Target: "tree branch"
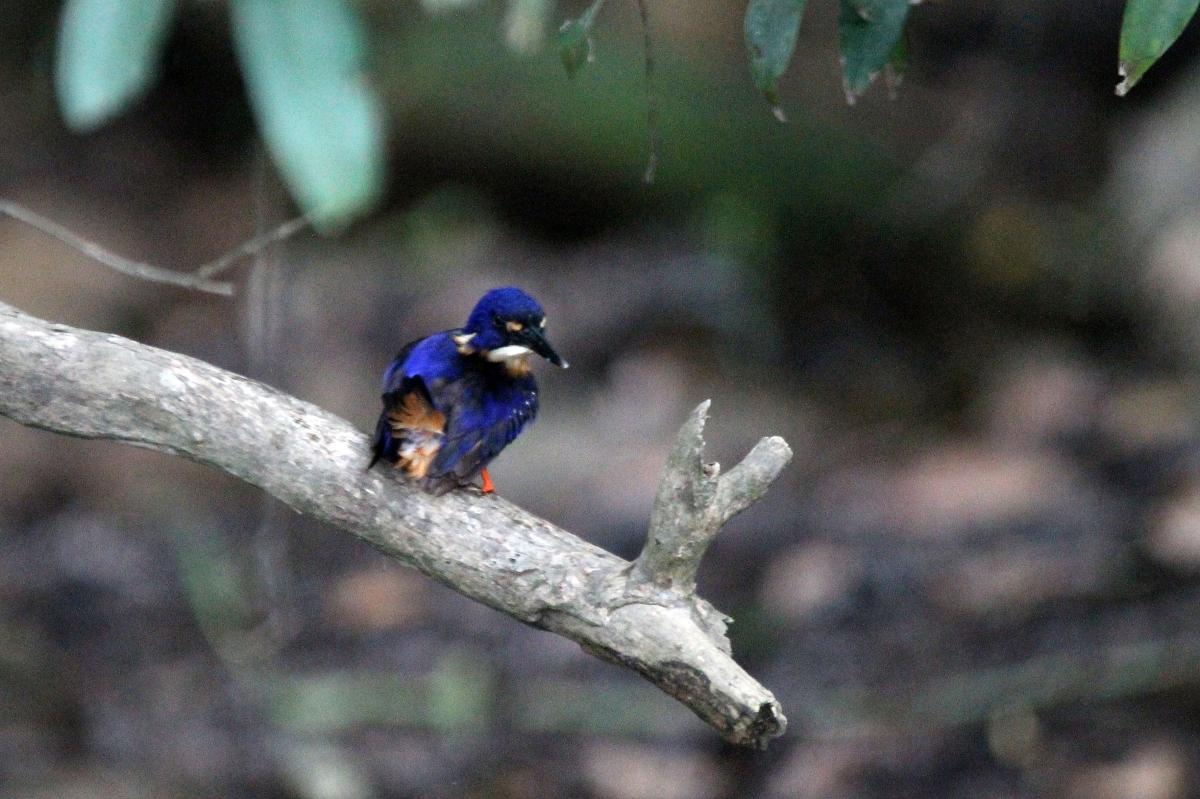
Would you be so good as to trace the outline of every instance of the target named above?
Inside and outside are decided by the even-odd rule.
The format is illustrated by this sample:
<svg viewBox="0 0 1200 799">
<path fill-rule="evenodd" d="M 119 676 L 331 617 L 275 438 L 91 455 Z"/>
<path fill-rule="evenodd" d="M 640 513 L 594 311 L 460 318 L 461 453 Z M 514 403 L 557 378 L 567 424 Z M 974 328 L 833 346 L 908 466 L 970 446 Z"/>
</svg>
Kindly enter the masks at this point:
<svg viewBox="0 0 1200 799">
<path fill-rule="evenodd" d="M 0 199 L 0 215 L 5 215 L 24 223 L 61 242 L 100 263 L 120 273 L 141 279 L 226 296 L 234 294 L 232 283 L 211 280 L 207 276 L 197 275 L 165 269 L 154 265 L 130 260 L 111 252 L 97 244 L 74 233 L 65 227 L 15 203 Z"/>
<path fill-rule="evenodd" d="M 634 564 L 629 581 L 644 597 L 656 589 L 671 602 L 671 598 L 686 599 L 694 595 L 696 574 L 703 555 L 722 526 L 732 517 L 759 499 L 791 459 L 792 451 L 781 437 L 762 438 L 741 463 L 722 476 L 718 463 L 705 463 L 703 459 L 703 433 L 710 401 L 706 400 L 695 409 L 681 429 L 662 475 L 651 517 L 646 545 Z"/>
<path fill-rule="evenodd" d="M 248 240 L 232 250 L 196 269 L 190 276 L 196 280 L 207 280 L 227 270 L 242 258 L 260 254 L 267 246 L 284 240 L 311 225 L 311 219 L 306 215 L 300 215 L 280 224 L 275 228 Z"/>
<path fill-rule="evenodd" d="M 694 565 L 722 521 L 758 496 L 782 466 L 783 444 L 760 444 L 743 465 L 711 486 L 715 474 L 692 483 L 693 496 L 713 494 L 709 513 L 680 513 L 703 522 L 696 539 L 705 541 L 683 558 L 691 570 L 690 584 L 677 583 L 669 601 L 637 596 L 633 565 L 496 497 L 465 490 L 434 498 L 380 470 L 366 472 L 367 437 L 336 416 L 269 387 L 202 362 L 115 336 L 44 322 L 0 302 L 0 413 L 24 424 L 80 437 L 110 439 L 178 455 L 222 470 L 259 487 L 299 511 L 353 533 L 388 554 L 472 598 L 530 624 L 573 639 L 594 655 L 628 666 L 686 705 L 733 743 L 761 748 L 784 731 L 787 722 L 775 697 L 730 658 L 723 617 L 686 587 L 694 584 Z M 706 402 L 685 426 L 699 434 Z M 770 468 L 757 466 L 763 446 L 774 453 Z M 655 518 L 668 515 L 664 489 L 660 493 Z M 653 558 L 643 556 L 642 568 L 654 575 Z M 683 541 L 688 535 L 679 523 L 672 532 Z M 664 476 L 664 487 L 680 479 Z M 673 494 L 686 500 L 686 487 Z"/>
<path fill-rule="evenodd" d="M 232 283 L 212 279 L 230 268 L 243 258 L 254 255 L 270 245 L 287 239 L 310 225 L 311 220 L 305 215 L 288 220 L 272 230 L 252 238 L 230 251 L 190 272 L 182 272 L 124 258 L 73 232 L 62 225 L 14 202 L 0 199 L 0 216 L 7 216 L 28 225 L 121 274 L 149 281 L 231 297 L 235 291 Z"/>
</svg>

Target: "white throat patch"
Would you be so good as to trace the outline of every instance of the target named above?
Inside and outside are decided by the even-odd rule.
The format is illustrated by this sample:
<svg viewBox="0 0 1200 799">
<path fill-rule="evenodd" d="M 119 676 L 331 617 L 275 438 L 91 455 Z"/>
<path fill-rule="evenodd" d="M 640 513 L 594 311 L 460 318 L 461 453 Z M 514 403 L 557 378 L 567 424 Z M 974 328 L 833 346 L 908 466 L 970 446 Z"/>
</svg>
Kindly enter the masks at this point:
<svg viewBox="0 0 1200 799">
<path fill-rule="evenodd" d="M 508 345 L 487 351 L 486 359 L 493 362 L 500 362 L 518 358 L 529 355 L 532 351 L 527 347 L 520 345 Z"/>
</svg>

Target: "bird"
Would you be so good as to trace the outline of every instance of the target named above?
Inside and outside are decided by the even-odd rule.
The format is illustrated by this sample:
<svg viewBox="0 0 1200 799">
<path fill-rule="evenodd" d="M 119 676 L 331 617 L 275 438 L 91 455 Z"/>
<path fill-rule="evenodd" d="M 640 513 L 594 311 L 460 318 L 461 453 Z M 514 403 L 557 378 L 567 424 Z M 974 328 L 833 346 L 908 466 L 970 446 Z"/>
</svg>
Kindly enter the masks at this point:
<svg viewBox="0 0 1200 799">
<path fill-rule="evenodd" d="M 381 460 L 388 461 L 425 491 L 436 496 L 472 483 L 479 476 L 484 495 L 496 491 L 486 467 L 538 414 L 538 388 L 532 373 L 531 355 L 536 354 L 565 370 L 568 366 L 546 339 L 546 316 L 540 304 L 524 290 L 511 285 L 488 290 L 477 302 L 463 327 L 435 333 L 406 344 L 386 368 L 383 377 L 382 409 L 376 426 L 369 469 Z"/>
</svg>

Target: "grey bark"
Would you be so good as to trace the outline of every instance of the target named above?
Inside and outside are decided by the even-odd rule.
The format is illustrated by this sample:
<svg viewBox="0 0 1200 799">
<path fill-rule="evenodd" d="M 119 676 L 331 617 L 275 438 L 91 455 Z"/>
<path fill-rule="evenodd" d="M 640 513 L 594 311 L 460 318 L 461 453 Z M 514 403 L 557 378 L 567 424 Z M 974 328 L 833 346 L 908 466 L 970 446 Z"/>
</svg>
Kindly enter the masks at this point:
<svg viewBox="0 0 1200 799">
<path fill-rule="evenodd" d="M 763 439 L 742 464 L 720 479 L 702 464 L 700 435 L 707 403 L 698 408 L 684 428 L 660 487 L 651 541 L 635 566 L 499 498 L 464 489 L 434 499 L 383 470 L 366 471 L 368 438 L 340 418 L 272 388 L 189 357 L 108 335 L 45 322 L 0 302 L 0 413 L 21 423 L 79 437 L 108 439 L 178 455 L 222 470 L 263 489 L 295 509 L 357 535 L 393 557 L 468 596 L 527 623 L 570 638 L 598 657 L 632 668 L 691 709 L 733 743 L 761 748 L 785 730 L 786 720 L 776 698 L 732 660 L 724 632 L 725 618 L 694 593 L 695 566 L 721 522 L 759 497 L 790 455 L 781 439 Z"/>
<path fill-rule="evenodd" d="M 719 530 L 729 519 L 761 498 L 792 457 L 792 451 L 781 437 L 762 438 L 743 461 L 726 474 L 721 476 L 719 463 L 704 462 L 703 433 L 710 402 L 706 400 L 695 409 L 681 429 L 662 475 L 651 517 L 646 545 L 634 564 L 630 579 L 635 585 L 667 595 L 685 598 L 694 595 L 696 574 L 702 557 Z"/>
</svg>

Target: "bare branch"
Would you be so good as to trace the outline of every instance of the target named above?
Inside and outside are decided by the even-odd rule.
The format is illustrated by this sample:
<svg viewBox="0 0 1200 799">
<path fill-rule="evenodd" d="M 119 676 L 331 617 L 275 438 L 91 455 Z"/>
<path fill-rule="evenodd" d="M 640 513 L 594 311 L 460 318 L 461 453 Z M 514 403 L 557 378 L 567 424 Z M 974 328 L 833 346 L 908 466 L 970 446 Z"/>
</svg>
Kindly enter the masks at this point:
<svg viewBox="0 0 1200 799">
<path fill-rule="evenodd" d="M 0 302 L 0 413 L 24 424 L 80 437 L 109 439 L 179 455 L 222 470 L 261 488 L 295 509 L 361 537 L 389 555 L 475 599 L 516 618 L 579 642 L 588 652 L 633 669 L 686 705 L 733 743 L 761 748 L 784 731 L 787 722 L 775 697 L 731 660 L 720 614 L 698 597 L 676 605 L 640 600 L 627 589 L 633 565 L 497 497 L 464 490 L 433 498 L 380 470 L 366 472 L 367 437 L 336 416 L 269 387 L 202 362 L 117 337 L 44 322 Z"/>
<path fill-rule="evenodd" d="M 647 156 L 642 179 L 647 186 L 653 183 L 656 175 L 661 147 L 661 130 L 659 118 L 659 99 L 656 87 L 653 33 L 651 27 L 647 0 L 635 0 L 641 23 L 643 36 L 644 76 L 645 88 L 647 140 L 646 146 Z"/>
<path fill-rule="evenodd" d="M 722 519 L 722 524 L 763 497 L 771 484 L 790 461 L 793 453 L 782 437 L 772 436 L 760 439 L 742 462 L 720 477 L 714 507 Z"/>
<path fill-rule="evenodd" d="M 722 476 L 718 463 L 705 463 L 703 433 L 710 401 L 706 400 L 695 409 L 681 429 L 663 472 L 652 513 L 646 545 L 635 562 L 631 578 L 632 586 L 642 589 L 638 596 L 648 596 L 647 589 L 660 591 L 660 601 L 669 604 L 694 596 L 696 573 L 703 555 L 722 526 L 732 517 L 761 498 L 792 457 L 792 451 L 781 437 L 762 438 L 741 463 Z"/>
<path fill-rule="evenodd" d="M 6 215 L 30 226 L 120 273 L 140 279 L 231 297 L 234 292 L 233 283 L 213 280 L 215 276 L 227 270 L 241 259 L 257 254 L 270 245 L 287 239 L 309 226 L 311 220 L 306 216 L 296 217 L 281 224 L 272 230 L 248 240 L 227 253 L 201 266 L 191 273 L 171 270 L 145 263 L 134 261 L 115 254 L 59 224 L 18 204 L 0 199 L 0 215 Z"/>
<path fill-rule="evenodd" d="M 80 252 L 94 260 L 120 273 L 141 279 L 200 291 L 228 296 L 233 294 L 233 283 L 209 280 L 205 277 L 166 269 L 149 264 L 130 260 L 109 251 L 99 245 L 76 234 L 59 224 L 17 204 L 0 199 L 0 215 L 6 215 L 30 226 Z"/>
<path fill-rule="evenodd" d="M 254 237 L 229 252 L 210 262 L 201 266 L 192 274 L 196 279 L 203 280 L 211 278 L 225 271 L 242 258 L 256 255 L 271 244 L 285 240 L 311 224 L 310 217 L 303 215 L 282 223 L 272 230 Z"/>
</svg>

